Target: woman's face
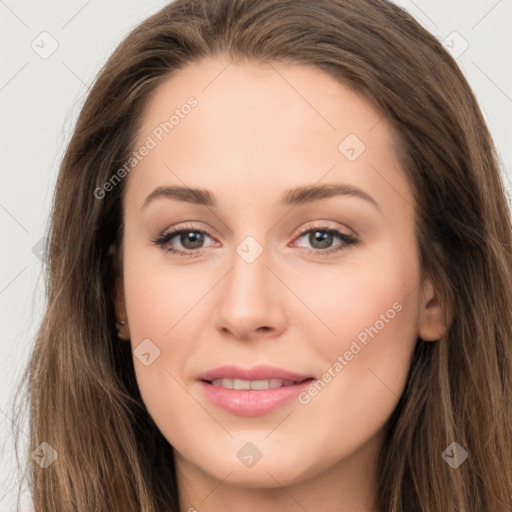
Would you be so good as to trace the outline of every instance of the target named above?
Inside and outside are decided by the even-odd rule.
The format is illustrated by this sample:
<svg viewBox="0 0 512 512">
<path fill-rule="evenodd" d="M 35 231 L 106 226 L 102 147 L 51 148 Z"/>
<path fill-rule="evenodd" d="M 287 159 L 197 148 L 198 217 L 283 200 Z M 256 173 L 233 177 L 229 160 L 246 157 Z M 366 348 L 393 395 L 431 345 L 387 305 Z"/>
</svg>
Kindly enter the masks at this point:
<svg viewBox="0 0 512 512">
<path fill-rule="evenodd" d="M 240 485 L 258 487 L 288 485 L 316 477 L 328 470 L 371 481 L 375 458 L 382 441 L 383 428 L 403 391 L 417 337 L 435 340 L 441 333 L 433 289 L 428 280 L 421 282 L 412 193 L 393 151 L 391 126 L 370 103 L 317 68 L 287 64 L 236 64 L 220 59 L 207 59 L 180 71 L 160 86 L 146 111 L 136 146 L 138 163 L 127 177 L 124 205 L 123 285 L 118 291 L 125 300 L 128 323 L 123 331 L 131 340 L 138 386 L 150 415 L 175 451 L 178 470 Z"/>
</svg>

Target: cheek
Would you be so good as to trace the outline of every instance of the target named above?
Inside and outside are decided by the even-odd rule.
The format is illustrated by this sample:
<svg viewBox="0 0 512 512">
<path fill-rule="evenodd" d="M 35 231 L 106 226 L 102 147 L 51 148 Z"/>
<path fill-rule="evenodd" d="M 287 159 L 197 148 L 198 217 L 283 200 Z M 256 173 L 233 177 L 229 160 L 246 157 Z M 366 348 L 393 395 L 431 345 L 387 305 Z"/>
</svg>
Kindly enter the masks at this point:
<svg viewBox="0 0 512 512">
<path fill-rule="evenodd" d="M 190 279 L 185 279 L 181 270 L 148 263 L 149 258 L 136 248 L 132 249 L 127 243 L 124 265 L 124 286 L 136 378 L 143 400 L 154 420 L 173 411 L 167 404 L 181 400 L 180 387 L 178 383 L 182 379 L 175 369 L 182 368 L 192 348 L 190 332 L 186 338 L 183 328 L 191 326 L 187 321 L 187 311 L 191 310 L 197 301 L 193 290 L 197 288 Z M 186 400 L 179 406 L 185 411 L 190 401 Z"/>
<path fill-rule="evenodd" d="M 310 297 L 312 308 L 322 312 L 320 316 L 330 332 L 324 329 L 321 340 L 315 346 L 314 359 L 324 362 L 320 378 L 298 398 L 312 418 L 324 418 L 329 415 L 333 423 L 346 432 L 345 441 L 354 446 L 373 435 L 383 426 L 397 404 L 405 385 L 417 336 L 417 332 L 419 268 L 414 251 L 402 251 L 390 249 L 374 260 L 342 272 L 334 279 L 328 280 L 322 292 Z M 358 429 L 345 429 L 352 424 L 358 424 Z M 330 436 L 327 428 L 323 435 Z"/>
<path fill-rule="evenodd" d="M 134 250 L 132 254 L 126 257 L 125 264 L 125 291 L 132 338 L 132 343 L 145 338 L 153 338 L 165 343 L 175 338 L 175 332 L 180 329 L 182 323 L 187 323 L 187 316 L 199 302 L 207 289 L 208 283 L 198 281 L 198 276 L 192 265 L 174 266 L 161 261 L 154 262 L 141 251 Z"/>
<path fill-rule="evenodd" d="M 417 323 L 417 303 L 416 299 L 419 282 L 419 269 L 417 256 L 412 248 L 390 243 L 381 246 L 378 251 L 371 247 L 356 259 L 347 259 L 347 263 L 334 267 L 318 267 L 293 277 L 294 291 L 308 307 L 307 315 L 314 311 L 315 318 L 301 326 L 315 326 L 315 330 L 322 335 L 322 342 L 314 345 L 319 354 L 326 354 L 332 359 L 333 354 L 338 354 L 350 349 L 352 341 L 357 340 L 363 346 L 370 347 L 369 340 L 379 340 L 378 346 L 373 347 L 375 351 L 399 350 L 403 348 L 408 351 L 410 343 L 401 343 L 401 340 L 414 340 Z"/>
</svg>

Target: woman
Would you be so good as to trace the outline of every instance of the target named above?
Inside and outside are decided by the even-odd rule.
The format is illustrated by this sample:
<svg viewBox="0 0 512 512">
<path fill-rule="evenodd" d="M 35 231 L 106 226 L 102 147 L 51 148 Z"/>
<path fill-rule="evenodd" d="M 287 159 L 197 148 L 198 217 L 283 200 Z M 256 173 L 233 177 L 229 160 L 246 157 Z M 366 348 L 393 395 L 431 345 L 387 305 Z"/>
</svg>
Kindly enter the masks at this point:
<svg viewBox="0 0 512 512">
<path fill-rule="evenodd" d="M 53 209 L 48 260 L 48 305 L 28 370 L 31 436 L 30 483 L 36 511 L 324 510 L 397 512 L 426 511 L 492 512 L 512 509 L 512 332 L 511 225 L 493 143 L 471 90 L 454 61 L 437 40 L 401 9 L 383 0 L 323 0 L 315 2 L 278 0 L 177 0 L 141 24 L 119 46 L 100 73 L 84 105 L 60 170 Z"/>
</svg>

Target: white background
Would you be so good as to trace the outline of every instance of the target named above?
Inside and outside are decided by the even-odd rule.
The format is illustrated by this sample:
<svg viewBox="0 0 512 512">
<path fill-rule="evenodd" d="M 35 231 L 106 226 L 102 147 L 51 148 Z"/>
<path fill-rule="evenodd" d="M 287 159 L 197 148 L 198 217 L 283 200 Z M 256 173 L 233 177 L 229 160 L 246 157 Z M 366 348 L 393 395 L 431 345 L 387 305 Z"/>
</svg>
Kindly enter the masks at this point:
<svg viewBox="0 0 512 512">
<path fill-rule="evenodd" d="M 33 249 L 45 234 L 51 200 L 59 163 L 73 127 L 80 105 L 100 67 L 125 35 L 141 21 L 168 2 L 161 0 L 142 1 L 128 0 L 51 0 L 43 2 L 24 0 L 0 0 L 0 36 L 3 49 L 0 58 L 0 151 L 1 159 L 0 216 L 0 235 L 2 242 L 2 263 L 0 267 L 1 348 L 0 361 L 0 512 L 14 511 L 14 486 L 17 481 L 10 428 L 12 394 L 24 367 L 43 310 L 43 293 L 42 264 Z M 462 0 L 399 0 L 400 4 L 442 41 L 454 31 L 461 35 L 450 36 L 460 51 L 465 40 L 469 46 L 457 59 L 476 95 L 502 157 L 503 174 L 510 196 L 512 177 L 512 75 L 509 55 L 512 47 L 512 0 L 481 0 L 469 2 Z M 51 38 L 40 35 L 45 30 L 59 45 L 49 58 L 42 59 L 30 45 L 51 48 Z M 16 427 L 27 433 L 26 423 Z"/>
</svg>

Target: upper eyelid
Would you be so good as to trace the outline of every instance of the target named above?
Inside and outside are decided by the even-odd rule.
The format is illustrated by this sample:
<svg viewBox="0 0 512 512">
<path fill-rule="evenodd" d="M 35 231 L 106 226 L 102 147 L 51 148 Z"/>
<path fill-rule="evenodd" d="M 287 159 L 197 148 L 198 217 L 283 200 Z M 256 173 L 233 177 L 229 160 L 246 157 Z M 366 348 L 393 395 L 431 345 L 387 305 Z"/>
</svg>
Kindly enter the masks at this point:
<svg viewBox="0 0 512 512">
<path fill-rule="evenodd" d="M 300 233 L 305 231 L 308 229 L 341 229 L 345 228 L 351 232 L 346 234 L 352 234 L 357 235 L 355 230 L 347 226 L 335 221 L 329 221 L 320 219 L 306 222 L 307 223 L 301 225 L 301 227 L 294 230 L 294 233 Z M 209 235 L 212 230 L 214 233 L 218 233 L 214 228 L 206 227 L 198 220 L 196 225 L 193 220 L 184 224 L 177 223 L 179 224 L 168 228 L 161 232 L 164 235 L 173 231 L 179 231 L 188 229 L 193 230 L 199 230 L 206 231 Z"/>
<path fill-rule="evenodd" d="M 343 225 L 339 223 L 334 223 L 334 221 L 326 221 L 320 220 L 318 221 L 310 221 L 305 224 L 298 229 L 294 233 L 298 236 L 308 231 L 313 229 L 324 230 L 334 230 L 339 231 L 343 234 L 348 236 L 359 237 L 358 233 L 353 229 Z M 347 229 L 350 232 L 346 233 L 342 230 Z M 315 223 L 321 223 L 321 225 L 315 225 Z"/>
<path fill-rule="evenodd" d="M 211 229 L 201 226 L 201 224 L 190 224 L 188 223 L 183 225 L 179 224 L 170 228 L 168 228 L 161 232 L 160 236 L 166 236 L 173 233 L 184 231 L 196 231 L 203 232 L 209 236 L 211 236 Z"/>
</svg>

